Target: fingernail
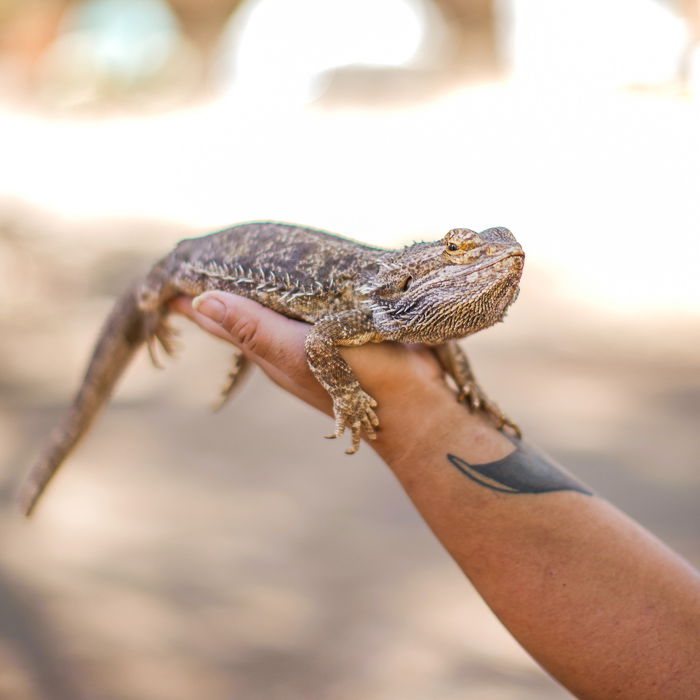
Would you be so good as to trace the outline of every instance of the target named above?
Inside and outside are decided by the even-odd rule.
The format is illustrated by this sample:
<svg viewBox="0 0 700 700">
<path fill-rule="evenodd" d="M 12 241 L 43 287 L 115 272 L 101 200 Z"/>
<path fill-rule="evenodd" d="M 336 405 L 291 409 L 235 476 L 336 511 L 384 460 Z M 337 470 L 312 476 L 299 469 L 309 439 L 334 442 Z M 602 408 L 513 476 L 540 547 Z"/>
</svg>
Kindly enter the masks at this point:
<svg viewBox="0 0 700 700">
<path fill-rule="evenodd" d="M 192 300 L 192 305 L 195 310 L 205 316 L 218 323 L 220 323 L 224 320 L 226 313 L 226 308 L 222 302 L 215 298 L 205 295 L 201 295 Z"/>
</svg>

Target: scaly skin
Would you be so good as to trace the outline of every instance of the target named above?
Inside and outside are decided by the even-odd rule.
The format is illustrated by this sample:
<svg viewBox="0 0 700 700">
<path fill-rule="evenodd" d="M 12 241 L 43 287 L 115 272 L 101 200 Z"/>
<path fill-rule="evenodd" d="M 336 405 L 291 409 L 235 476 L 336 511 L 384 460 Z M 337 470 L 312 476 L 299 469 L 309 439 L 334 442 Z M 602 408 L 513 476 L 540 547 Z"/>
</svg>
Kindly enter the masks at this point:
<svg viewBox="0 0 700 700">
<path fill-rule="evenodd" d="M 374 440 L 378 423 L 375 400 L 365 393 L 340 351 L 341 347 L 388 340 L 431 345 L 469 408 L 489 413 L 500 427 L 507 426 L 519 435 L 519 430 L 486 396 L 475 381 L 467 360 L 455 341 L 500 321 L 517 295 L 524 258 L 522 248 L 506 228 L 492 228 L 478 234 L 468 229 L 453 229 L 437 242 L 418 243 L 396 251 L 376 248 L 315 229 L 271 222 L 245 223 L 201 238 L 185 240 L 151 269 L 144 282 L 123 294 L 108 317 L 97 343 L 84 380 L 65 420 L 57 427 L 29 475 L 19 496 L 22 509 L 29 515 L 48 482 L 106 402 L 119 376 L 141 344 L 146 343 L 156 365 L 156 340 L 169 355 L 172 351 L 171 332 L 167 324 L 168 303 L 181 293 L 193 297 L 210 290 L 225 290 L 248 297 L 288 317 L 312 323 L 304 346 L 311 371 L 331 396 L 336 422 L 333 437 L 339 437 L 349 428 L 353 440 L 348 453 L 357 452 L 362 434 Z M 222 396 L 222 402 L 231 394 L 247 365 L 239 352 Z"/>
</svg>

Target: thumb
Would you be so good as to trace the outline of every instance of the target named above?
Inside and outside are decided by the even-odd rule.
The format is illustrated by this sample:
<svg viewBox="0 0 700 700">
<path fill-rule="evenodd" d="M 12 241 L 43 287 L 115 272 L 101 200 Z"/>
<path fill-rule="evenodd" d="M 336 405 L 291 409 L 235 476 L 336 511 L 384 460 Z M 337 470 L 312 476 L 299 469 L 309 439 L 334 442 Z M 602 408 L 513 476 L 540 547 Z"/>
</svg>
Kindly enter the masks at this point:
<svg viewBox="0 0 700 700">
<path fill-rule="evenodd" d="M 303 353 L 303 345 L 308 326 L 302 323 L 288 319 L 252 300 L 228 292 L 213 291 L 202 294 L 191 301 L 193 313 L 189 316 L 205 329 L 235 344 L 252 360 L 258 362 L 262 361 L 276 364 L 295 354 Z"/>
<path fill-rule="evenodd" d="M 254 301 L 231 293 L 219 291 L 208 291 L 194 299 L 184 296 L 176 297 L 171 303 L 171 309 L 188 317 L 206 331 L 236 345 L 246 357 L 255 363 L 277 384 L 316 407 L 328 412 L 330 408 L 329 396 L 312 374 L 305 356 L 304 342 L 309 326 L 305 323 L 290 319 Z"/>
<path fill-rule="evenodd" d="M 311 373 L 304 350 L 304 342 L 309 326 L 305 323 L 290 319 L 254 301 L 231 293 L 219 291 L 208 291 L 194 299 L 184 296 L 176 297 L 171 303 L 171 309 L 188 317 L 206 331 L 236 345 L 246 357 L 259 366 L 275 383 L 320 409 L 328 411 L 330 407 L 329 397 Z"/>
</svg>

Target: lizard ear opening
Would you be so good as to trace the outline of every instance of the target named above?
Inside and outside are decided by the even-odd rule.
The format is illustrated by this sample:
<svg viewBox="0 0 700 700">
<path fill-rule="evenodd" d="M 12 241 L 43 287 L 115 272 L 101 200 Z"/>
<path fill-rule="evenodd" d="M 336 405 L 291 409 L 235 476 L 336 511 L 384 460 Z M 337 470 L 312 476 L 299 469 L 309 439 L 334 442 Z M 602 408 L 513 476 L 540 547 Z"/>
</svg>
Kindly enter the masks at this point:
<svg viewBox="0 0 700 700">
<path fill-rule="evenodd" d="M 407 291 L 410 287 L 413 281 L 413 277 L 412 276 L 408 276 L 403 282 L 400 288 L 401 291 L 403 292 Z"/>
</svg>

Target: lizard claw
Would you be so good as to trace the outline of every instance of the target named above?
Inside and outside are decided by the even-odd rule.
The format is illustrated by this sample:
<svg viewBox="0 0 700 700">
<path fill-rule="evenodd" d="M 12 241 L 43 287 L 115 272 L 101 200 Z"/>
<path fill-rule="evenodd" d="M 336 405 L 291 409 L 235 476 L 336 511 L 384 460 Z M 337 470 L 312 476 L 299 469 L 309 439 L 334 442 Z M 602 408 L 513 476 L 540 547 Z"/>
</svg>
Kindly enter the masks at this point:
<svg viewBox="0 0 700 700">
<path fill-rule="evenodd" d="M 376 428 L 380 425 L 374 409 L 377 405 L 377 401 L 360 389 L 352 393 L 344 395 L 335 399 L 333 407 L 336 420 L 335 433 L 325 437 L 330 438 L 340 438 L 348 428 L 351 433 L 351 447 L 346 450 L 346 454 L 354 454 L 359 448 L 363 429 L 369 440 L 376 440 Z"/>
<path fill-rule="evenodd" d="M 509 428 L 518 439 L 522 438 L 522 431 L 520 427 L 505 416 L 505 419 L 500 427 L 503 428 Z"/>
<path fill-rule="evenodd" d="M 517 438 L 522 438 L 522 432 L 518 425 L 508 418 L 498 406 L 489 400 L 487 399 L 482 402 L 482 410 L 497 422 L 497 429 L 509 428 Z"/>
<path fill-rule="evenodd" d="M 159 345 L 166 355 L 173 357 L 178 349 L 177 337 L 179 333 L 164 319 L 159 319 L 154 329 L 149 333 L 146 341 L 149 354 L 153 366 L 159 369 L 165 368 L 158 355 L 157 346 Z"/>
<path fill-rule="evenodd" d="M 476 382 L 470 382 L 462 387 L 457 400 L 465 403 L 470 411 L 474 412 L 478 410 L 481 410 L 495 420 L 498 429 L 509 428 L 518 438 L 522 437 L 522 432 L 518 425 L 509 419 L 497 405 L 488 399 Z"/>
<path fill-rule="evenodd" d="M 488 402 L 488 401 L 479 386 L 476 382 L 471 381 L 462 386 L 457 400 L 465 403 L 471 411 L 476 411 Z"/>
</svg>

